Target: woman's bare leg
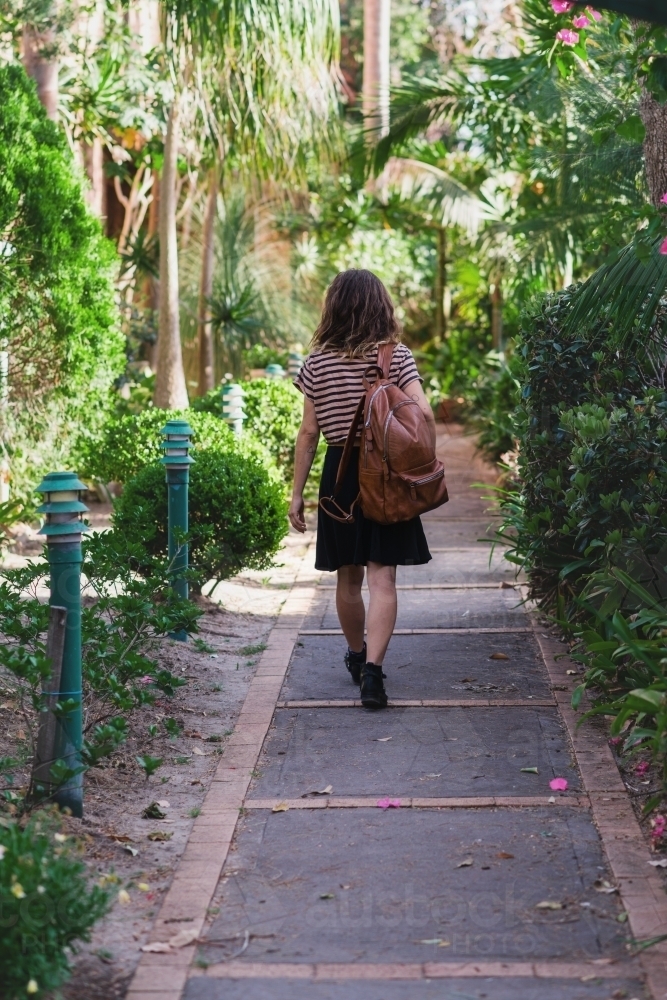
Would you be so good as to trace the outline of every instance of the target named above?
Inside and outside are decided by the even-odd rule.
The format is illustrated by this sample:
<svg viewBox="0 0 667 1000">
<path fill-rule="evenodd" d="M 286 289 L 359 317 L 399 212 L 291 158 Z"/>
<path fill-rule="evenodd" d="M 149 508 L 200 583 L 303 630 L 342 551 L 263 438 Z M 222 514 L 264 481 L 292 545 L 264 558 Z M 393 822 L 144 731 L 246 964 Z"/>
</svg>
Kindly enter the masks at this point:
<svg viewBox="0 0 667 1000">
<path fill-rule="evenodd" d="M 377 665 L 382 664 L 395 625 L 397 613 L 396 567 L 369 562 L 367 569 L 367 576 L 370 595 L 367 629 L 367 661 Z"/>
<path fill-rule="evenodd" d="M 365 609 L 361 593 L 364 576 L 364 566 L 347 565 L 339 568 L 337 572 L 336 605 L 340 624 L 350 649 L 356 652 L 362 652 L 364 643 Z"/>
</svg>

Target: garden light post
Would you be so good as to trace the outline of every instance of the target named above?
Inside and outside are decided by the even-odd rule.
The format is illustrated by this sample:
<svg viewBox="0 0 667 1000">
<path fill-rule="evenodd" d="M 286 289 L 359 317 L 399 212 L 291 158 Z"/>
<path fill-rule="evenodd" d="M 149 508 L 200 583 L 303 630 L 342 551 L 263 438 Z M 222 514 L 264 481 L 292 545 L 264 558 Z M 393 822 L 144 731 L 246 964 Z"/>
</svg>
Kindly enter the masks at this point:
<svg viewBox="0 0 667 1000">
<path fill-rule="evenodd" d="M 188 543 L 182 541 L 182 536 L 187 534 L 189 527 L 188 504 L 189 480 L 189 467 L 194 461 L 189 454 L 193 432 L 186 420 L 169 420 L 162 430 L 164 455 L 161 460 L 165 467 L 168 492 L 168 551 L 172 584 L 175 591 L 181 599 L 188 600 L 189 590 L 186 574 L 188 567 Z M 188 640 L 185 631 L 181 630 L 171 636 L 181 641 Z"/>
<path fill-rule="evenodd" d="M 294 344 L 290 351 L 288 361 L 288 368 L 287 373 L 289 378 L 293 380 L 297 378 L 303 365 L 304 359 L 301 347 L 302 346 Z"/>
<path fill-rule="evenodd" d="M 58 704 L 69 703 L 68 710 L 57 713 L 53 761 L 63 761 L 69 770 L 75 771 L 81 766 L 82 732 L 81 598 L 82 532 L 87 530 L 82 521 L 82 514 L 89 509 L 81 500 L 81 494 L 87 487 L 72 472 L 54 472 L 47 475 L 36 489 L 44 496 L 44 501 L 37 511 L 45 515 L 45 523 L 38 534 L 45 535 L 50 569 L 50 605 L 66 609 L 66 621 Z M 66 780 L 58 786 L 52 797 L 61 808 L 68 808 L 75 817 L 83 817 L 83 772 Z"/>
<path fill-rule="evenodd" d="M 241 435 L 245 413 L 243 409 L 243 401 L 245 397 L 245 393 L 240 385 L 235 383 L 228 383 L 223 386 L 222 391 L 222 407 L 223 417 L 227 423 L 231 426 L 235 434 Z"/>
</svg>

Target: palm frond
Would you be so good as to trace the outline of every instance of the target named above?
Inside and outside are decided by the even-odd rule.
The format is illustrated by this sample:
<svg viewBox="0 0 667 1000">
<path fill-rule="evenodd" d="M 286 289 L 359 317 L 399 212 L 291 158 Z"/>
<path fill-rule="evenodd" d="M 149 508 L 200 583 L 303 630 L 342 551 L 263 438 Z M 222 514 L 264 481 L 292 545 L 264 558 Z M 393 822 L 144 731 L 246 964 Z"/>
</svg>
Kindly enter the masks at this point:
<svg viewBox="0 0 667 1000">
<path fill-rule="evenodd" d="M 421 214 L 431 218 L 437 226 L 458 225 L 470 235 L 477 233 L 482 216 L 482 201 L 458 181 L 436 166 L 415 159 L 391 157 L 376 182 L 378 194 L 385 200 L 390 192 L 397 192 L 402 200 L 411 202 Z"/>
<path fill-rule="evenodd" d="M 664 237 L 658 236 L 645 248 L 645 252 L 637 253 L 637 245 L 633 243 L 616 252 L 572 295 L 572 310 L 567 324 L 569 329 L 590 327 L 594 322 L 604 316 L 612 321 L 613 331 L 619 342 L 640 341 L 644 333 L 650 330 L 655 321 L 661 301 L 667 292 L 667 257 L 659 251 Z"/>
</svg>

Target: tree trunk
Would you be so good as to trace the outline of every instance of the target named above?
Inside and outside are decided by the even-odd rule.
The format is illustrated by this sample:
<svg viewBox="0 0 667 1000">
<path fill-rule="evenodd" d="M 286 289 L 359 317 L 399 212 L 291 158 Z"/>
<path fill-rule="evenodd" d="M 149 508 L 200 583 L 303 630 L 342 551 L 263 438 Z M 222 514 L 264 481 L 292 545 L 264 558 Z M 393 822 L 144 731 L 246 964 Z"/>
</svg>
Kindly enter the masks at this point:
<svg viewBox="0 0 667 1000">
<path fill-rule="evenodd" d="M 100 218 L 106 216 L 106 187 L 104 169 L 104 148 L 102 142 L 99 138 L 94 138 L 91 143 L 83 142 L 83 155 L 86 174 L 90 183 L 90 188 L 87 194 L 87 200 L 93 212 Z"/>
<path fill-rule="evenodd" d="M 153 171 L 153 182 L 151 191 L 152 197 L 148 212 L 147 232 L 148 238 L 158 236 L 159 225 L 160 181 L 158 173 Z M 145 281 L 144 290 L 145 298 L 154 320 L 159 311 L 159 297 L 160 283 L 158 278 L 148 275 Z M 152 372 L 156 372 L 157 356 L 157 342 L 149 343 L 147 341 L 145 348 L 146 361 Z"/>
<path fill-rule="evenodd" d="M 216 167 L 212 167 L 209 172 L 208 184 L 209 183 L 203 230 L 203 246 L 198 316 L 199 375 L 198 392 L 201 397 L 214 388 L 215 378 L 213 332 L 209 302 L 213 289 L 214 256 L 215 244 L 215 225 L 217 214 L 218 178 Z"/>
<path fill-rule="evenodd" d="M 502 351 L 503 329 L 503 299 L 501 283 L 499 279 L 497 279 L 491 290 L 491 321 L 492 343 L 493 349 L 497 351 Z"/>
<path fill-rule="evenodd" d="M 27 73 L 35 80 L 39 99 L 46 111 L 48 117 L 53 120 L 57 120 L 59 90 L 58 85 L 58 63 L 56 51 L 55 34 L 51 29 L 40 32 L 35 31 L 31 26 L 25 25 L 23 31 L 23 62 Z"/>
<path fill-rule="evenodd" d="M 389 131 L 390 36 L 390 0 L 364 0 L 363 81 L 362 105 L 365 127 L 369 133 L 369 139 L 374 142 Z"/>
<path fill-rule="evenodd" d="M 177 164 L 180 133 L 180 113 L 179 98 L 177 94 L 170 109 L 164 151 L 160 198 L 159 228 L 160 248 L 160 269 L 159 323 L 154 401 L 156 406 L 166 409 L 181 409 L 189 407 L 189 402 L 183 364 L 180 334 L 178 249 L 176 219 L 177 201 Z"/>
<path fill-rule="evenodd" d="M 443 226 L 437 229 L 437 256 L 435 282 L 435 337 L 439 342 L 447 333 L 447 313 L 445 309 L 445 300 L 447 281 L 446 236 L 446 231 Z"/>
<path fill-rule="evenodd" d="M 644 152 L 646 177 L 651 200 L 655 207 L 659 207 L 663 196 L 667 191 L 667 104 L 660 104 L 650 92 L 644 91 L 642 95 L 640 106 L 640 113 L 646 132 L 644 142 Z"/>
</svg>

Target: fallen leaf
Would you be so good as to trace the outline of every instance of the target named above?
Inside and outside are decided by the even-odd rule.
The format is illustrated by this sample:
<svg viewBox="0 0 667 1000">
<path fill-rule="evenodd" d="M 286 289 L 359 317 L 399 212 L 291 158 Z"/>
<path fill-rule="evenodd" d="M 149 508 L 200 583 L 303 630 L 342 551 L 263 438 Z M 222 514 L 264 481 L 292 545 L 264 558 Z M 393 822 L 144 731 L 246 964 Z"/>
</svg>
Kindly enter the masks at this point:
<svg viewBox="0 0 667 1000">
<path fill-rule="evenodd" d="M 333 790 L 333 785 L 327 785 L 326 787 L 320 790 L 312 790 L 308 792 L 302 794 L 302 798 L 308 797 L 312 795 L 316 796 L 321 795 L 327 796 L 331 794 Z"/>
<path fill-rule="evenodd" d="M 195 941 L 199 935 L 198 929 L 183 929 L 176 934 L 176 935 L 169 939 L 168 944 L 173 948 L 180 948 L 188 945 Z"/>
<path fill-rule="evenodd" d="M 323 900 L 331 899 L 335 898 L 333 893 L 322 893 L 324 894 L 320 894 L 319 898 Z"/>
<path fill-rule="evenodd" d="M 434 938 L 432 939 L 423 939 L 415 942 L 415 943 L 429 945 L 434 945 L 440 947 L 448 947 L 452 944 L 448 939 Z"/>
<path fill-rule="evenodd" d="M 193 749 L 193 753 L 196 755 L 201 756 L 208 756 L 208 754 L 199 747 L 195 746 Z"/>
<path fill-rule="evenodd" d="M 656 868 L 667 868 L 667 857 L 659 860 L 652 860 L 648 861 L 648 864 Z"/>
<path fill-rule="evenodd" d="M 469 867 L 473 865 L 473 857 L 467 857 L 460 862 L 454 867 L 458 868 Z"/>
<path fill-rule="evenodd" d="M 623 923 L 627 922 L 628 918 L 628 916 L 627 912 L 624 912 L 619 914 L 616 918 L 617 922 Z"/>
<path fill-rule="evenodd" d="M 496 857 L 502 859 L 512 859 L 516 856 L 508 852 L 502 851 L 498 853 L 497 852 Z"/>
<path fill-rule="evenodd" d="M 128 844 L 123 845 L 123 850 L 135 857 L 139 854 L 139 850 L 136 848 Z"/>
<path fill-rule="evenodd" d="M 555 796 L 554 797 L 553 795 L 548 798 L 548 803 L 551 804 L 555 804 L 556 801 Z"/>
<path fill-rule="evenodd" d="M 120 844 L 127 843 L 131 843 L 133 842 L 132 838 L 127 835 L 114 834 L 110 834 L 110 838 L 115 842 Z"/>
<path fill-rule="evenodd" d="M 169 801 L 165 800 L 158 800 L 157 804 L 158 804 L 161 808 L 166 809 L 170 808 L 170 804 Z"/>
<path fill-rule="evenodd" d="M 507 654 L 500 652 L 493 652 L 489 657 L 489 659 L 496 660 L 503 660 L 507 661 L 511 658 Z"/>
<path fill-rule="evenodd" d="M 130 903 L 130 895 L 125 889 L 121 889 L 118 893 L 118 900 L 121 905 L 126 905 Z"/>
<path fill-rule="evenodd" d="M 566 791 L 568 787 L 568 780 L 561 777 L 556 777 L 549 782 L 550 788 L 554 791 Z"/>
<path fill-rule="evenodd" d="M 618 892 L 618 887 L 612 885 L 609 881 L 602 879 L 596 879 L 593 885 L 595 890 L 601 893 L 612 894 Z"/>
<path fill-rule="evenodd" d="M 155 842 L 165 842 L 170 840 L 173 836 L 173 832 L 159 831 L 154 831 L 148 834 L 148 840 Z"/>
<path fill-rule="evenodd" d="M 539 774 L 539 772 L 537 767 L 525 767 L 520 769 L 521 773 Z"/>
<path fill-rule="evenodd" d="M 166 942 L 151 942 L 141 947 L 141 952 L 156 953 L 167 953 L 171 952 L 171 946 Z"/>
<path fill-rule="evenodd" d="M 384 810 L 391 808 L 401 808 L 401 799 L 392 799 L 387 797 L 378 800 L 376 806 Z"/>
<path fill-rule="evenodd" d="M 575 675 L 579 672 L 578 671 L 573 669 L 569 669 L 567 670 L 566 671 L 566 675 Z"/>
<path fill-rule="evenodd" d="M 289 810 L 289 806 L 284 802 L 280 802 L 272 807 L 272 812 L 275 813 L 285 812 Z"/>
<path fill-rule="evenodd" d="M 550 910 L 560 910 L 564 908 L 564 904 L 560 902 L 556 901 L 548 900 L 544 900 L 535 905 L 537 909 Z"/>
<path fill-rule="evenodd" d="M 393 739 L 392 735 L 387 737 L 374 739 L 376 740 L 373 741 L 382 742 L 387 742 Z"/>
<path fill-rule="evenodd" d="M 146 819 L 162 819 L 166 818 L 166 814 L 160 806 L 158 802 L 153 802 L 144 809 L 141 816 Z"/>
<path fill-rule="evenodd" d="M 147 892 L 150 891 L 150 887 L 147 883 L 143 882 L 141 882 L 137 884 L 138 889 L 143 892 Z"/>
</svg>

